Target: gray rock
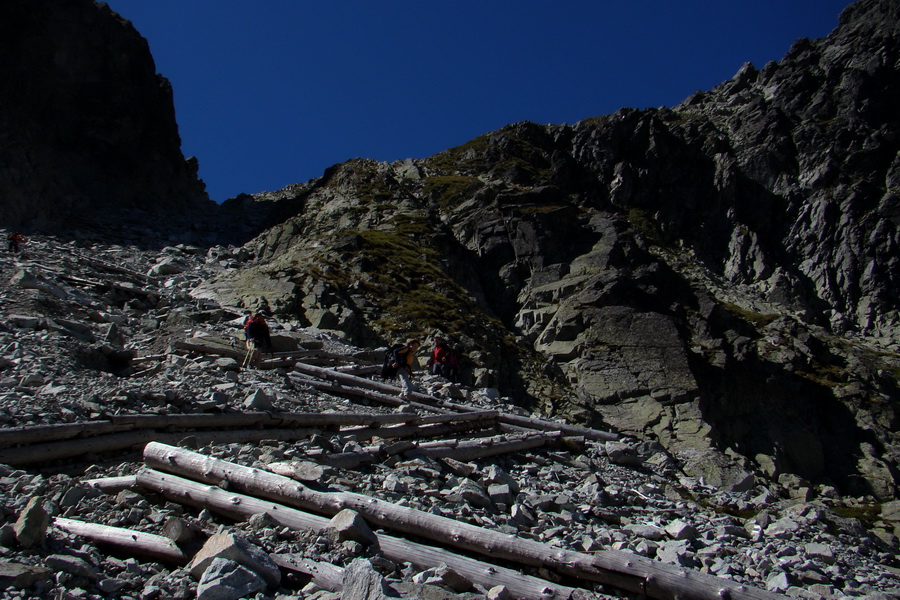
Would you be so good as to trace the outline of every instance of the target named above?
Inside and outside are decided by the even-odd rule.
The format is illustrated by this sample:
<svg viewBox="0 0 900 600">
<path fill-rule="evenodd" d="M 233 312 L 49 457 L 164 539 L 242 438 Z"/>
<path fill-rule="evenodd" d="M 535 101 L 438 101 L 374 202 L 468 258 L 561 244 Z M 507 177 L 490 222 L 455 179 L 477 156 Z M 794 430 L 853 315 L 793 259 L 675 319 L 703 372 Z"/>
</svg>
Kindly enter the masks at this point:
<svg viewBox="0 0 900 600">
<path fill-rule="evenodd" d="M 40 544 L 44 539 L 50 520 L 50 515 L 44 507 L 44 499 L 40 497 L 32 497 L 20 513 L 14 526 L 17 541 L 25 548 L 31 548 Z"/>
<path fill-rule="evenodd" d="M 383 578 L 375 569 L 370 561 L 360 558 L 353 560 L 344 572 L 342 591 L 342 597 L 351 598 L 355 600 L 386 600 L 391 594 Z"/>
<path fill-rule="evenodd" d="M 692 540 L 700 537 L 699 531 L 691 525 L 681 520 L 676 520 L 666 525 L 665 532 L 671 537 L 676 540 Z"/>
<path fill-rule="evenodd" d="M 280 583 L 281 575 L 279 568 L 265 552 L 238 535 L 227 533 L 222 533 L 210 537 L 201 549 L 196 553 L 188 566 L 189 571 L 196 580 L 200 580 L 213 561 L 218 558 L 224 558 L 235 562 L 259 574 L 271 589 L 276 589 Z"/>
<path fill-rule="evenodd" d="M 204 572 L 198 584 L 196 596 L 198 600 L 235 600 L 246 597 L 266 589 L 266 582 L 259 574 L 231 560 L 222 558 L 215 558 Z"/>
<path fill-rule="evenodd" d="M 54 572 L 45 567 L 29 565 L 14 562 L 0 561 L 0 589 L 11 589 L 24 590 L 30 588 L 39 582 L 44 582 L 49 581 Z"/>
<path fill-rule="evenodd" d="M 334 516 L 330 521 L 328 529 L 329 535 L 338 542 L 353 541 L 368 545 L 377 545 L 378 538 L 360 514 L 350 509 L 343 509 Z"/>
<path fill-rule="evenodd" d="M 54 554 L 46 557 L 43 564 L 50 569 L 67 573 L 94 581 L 98 580 L 98 572 L 95 566 L 80 557 L 69 555 Z"/>
<path fill-rule="evenodd" d="M 256 411 L 272 411 L 274 408 L 274 397 L 262 389 L 257 389 L 244 400 L 243 405 L 245 409 Z"/>
</svg>

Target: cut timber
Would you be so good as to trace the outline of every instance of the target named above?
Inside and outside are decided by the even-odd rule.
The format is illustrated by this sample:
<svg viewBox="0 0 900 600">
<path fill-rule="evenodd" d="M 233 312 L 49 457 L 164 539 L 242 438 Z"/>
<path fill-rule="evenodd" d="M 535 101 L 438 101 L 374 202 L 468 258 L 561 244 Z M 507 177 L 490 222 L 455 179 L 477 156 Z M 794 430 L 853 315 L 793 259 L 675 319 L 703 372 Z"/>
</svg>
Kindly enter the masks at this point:
<svg viewBox="0 0 900 600">
<path fill-rule="evenodd" d="M 420 438 L 437 437 L 488 429 L 494 429 L 496 425 L 496 418 L 492 419 L 468 419 L 456 421 L 436 423 L 428 425 L 405 425 L 388 427 L 349 429 L 343 430 L 342 434 L 353 435 L 360 439 L 369 439 L 376 436 L 385 439 Z"/>
<path fill-rule="evenodd" d="M 121 491 L 126 490 L 133 490 L 136 486 L 136 480 L 134 475 L 93 479 L 83 481 L 84 485 L 97 489 L 107 494 L 116 494 Z"/>
<path fill-rule="evenodd" d="M 100 544 L 105 544 L 132 554 L 143 556 L 164 562 L 182 565 L 187 562 L 187 558 L 174 542 L 170 538 L 122 528 L 114 527 L 59 517 L 55 517 L 53 521 L 54 525 L 72 534 L 90 539 Z"/>
<path fill-rule="evenodd" d="M 148 490 L 162 494 L 169 500 L 200 508 L 205 508 L 236 520 L 246 519 L 255 514 L 265 513 L 281 525 L 295 529 L 322 532 L 330 526 L 330 519 L 250 496 L 226 491 L 214 485 L 207 485 L 150 469 L 142 469 L 137 475 L 139 485 Z M 376 533 L 381 555 L 397 563 L 409 562 L 419 569 L 423 570 L 445 564 L 467 578 L 472 582 L 489 588 L 498 585 L 505 585 L 515 598 L 526 600 L 547 600 L 568 599 L 577 593 L 576 589 L 558 585 L 538 578 L 524 575 L 518 572 L 454 554 L 437 548 L 411 542 L 381 533 Z"/>
<path fill-rule="evenodd" d="M 549 432 L 547 433 L 535 433 L 512 437 L 501 436 L 448 443 L 444 442 L 431 444 L 426 442 L 419 444 L 415 450 L 408 451 L 411 454 L 423 455 L 433 458 L 450 458 L 464 462 L 494 456 L 540 447 L 558 442 L 563 435 L 559 432 Z"/>
<path fill-rule="evenodd" d="M 500 418 L 501 422 L 512 426 L 549 431 L 562 431 L 564 435 L 580 436 L 597 441 L 611 441 L 619 439 L 618 435 L 613 433 L 541 419 L 524 417 L 501 413 Z M 397 401 L 398 388 L 387 384 L 341 372 L 331 369 L 327 369 L 298 362 L 294 367 L 295 371 L 324 380 L 331 381 L 354 388 L 372 390 L 382 395 L 391 395 L 392 400 Z M 472 408 L 446 401 L 436 397 L 414 392 L 413 397 L 418 400 L 424 405 L 457 412 L 469 412 Z M 346 392 L 350 388 L 341 388 Z"/>
<path fill-rule="evenodd" d="M 0 429 L 0 447 L 7 447 L 24 444 L 43 443 L 80 437 L 87 437 L 118 432 L 127 431 L 131 427 L 117 425 L 108 420 L 85 423 L 68 423 L 17 427 Z"/>
<path fill-rule="evenodd" d="M 357 511 L 372 525 L 418 536 L 491 557 L 554 570 L 561 574 L 609 585 L 662 600 L 688 599 L 703 600 L 772 600 L 783 596 L 624 552 L 604 551 L 592 556 L 505 534 L 351 492 L 322 492 L 314 490 L 285 477 L 205 456 L 195 452 L 151 442 L 145 447 L 144 460 L 148 466 L 215 485 L 226 485 L 231 489 L 292 506 L 333 515 L 346 508 Z M 143 485 L 139 474 L 138 483 Z"/>
<path fill-rule="evenodd" d="M 176 444 L 189 437 L 195 439 L 199 444 L 214 443 L 247 443 L 264 439 L 283 440 L 293 440 L 302 439 L 319 432 L 319 429 L 297 428 L 293 429 L 271 429 L 229 430 L 221 431 L 211 430 L 171 433 L 163 433 L 150 430 L 132 431 L 88 438 L 0 449 L 0 463 L 15 466 L 21 466 L 71 458 L 91 454 L 132 449 L 153 441 Z"/>
<path fill-rule="evenodd" d="M 287 554 L 274 554 L 269 556 L 278 566 L 286 570 L 297 572 L 309 576 L 318 587 L 331 592 L 342 591 L 344 569 L 334 565 L 305 558 L 299 555 Z"/>
</svg>

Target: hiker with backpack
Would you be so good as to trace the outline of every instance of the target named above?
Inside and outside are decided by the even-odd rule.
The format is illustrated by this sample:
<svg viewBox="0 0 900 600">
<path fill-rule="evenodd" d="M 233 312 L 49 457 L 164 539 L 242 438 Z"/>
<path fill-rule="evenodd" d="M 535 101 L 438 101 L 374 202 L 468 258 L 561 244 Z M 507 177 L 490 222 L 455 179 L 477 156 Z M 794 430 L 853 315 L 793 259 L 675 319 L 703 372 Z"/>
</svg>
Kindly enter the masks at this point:
<svg viewBox="0 0 900 600">
<path fill-rule="evenodd" d="M 20 249 L 20 244 L 24 244 L 25 240 L 23 236 L 17 231 L 11 233 L 7 236 L 8 246 L 8 251 L 17 253 Z"/>
<path fill-rule="evenodd" d="M 393 354 L 393 361 L 391 365 L 396 371 L 397 376 L 401 379 L 402 388 L 400 398 L 405 401 L 409 401 L 414 390 L 412 382 L 412 374 L 416 361 L 415 355 L 421 345 L 417 339 L 409 339 L 405 345 L 395 350 Z"/>
<path fill-rule="evenodd" d="M 243 366 L 251 366 L 254 368 L 260 368 L 262 357 L 262 350 L 271 350 L 271 340 L 269 328 L 262 313 L 259 311 L 245 320 L 244 327 L 247 351 Z"/>
</svg>

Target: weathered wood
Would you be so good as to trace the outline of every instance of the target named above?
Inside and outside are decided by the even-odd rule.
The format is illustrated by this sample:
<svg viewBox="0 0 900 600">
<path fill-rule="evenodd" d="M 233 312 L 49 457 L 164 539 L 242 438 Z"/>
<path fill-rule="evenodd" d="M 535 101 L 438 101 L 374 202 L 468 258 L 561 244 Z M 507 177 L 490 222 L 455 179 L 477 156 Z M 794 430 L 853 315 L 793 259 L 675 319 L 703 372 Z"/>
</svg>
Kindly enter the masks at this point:
<svg viewBox="0 0 900 600">
<path fill-rule="evenodd" d="M 205 345 L 206 344 L 184 341 L 177 341 L 174 345 L 175 349 L 204 354 L 216 354 L 235 359 L 242 362 L 248 350 L 235 346 L 233 347 Z"/>
<path fill-rule="evenodd" d="M 158 415 L 152 414 L 118 415 L 109 416 L 108 420 L 6 428 L 0 429 L 0 448 L 73 439 L 94 437 L 107 434 L 152 429 L 252 428 L 259 427 L 347 427 L 362 426 L 370 428 L 374 431 L 383 426 L 402 423 L 417 424 L 437 423 L 446 421 L 459 422 L 496 418 L 496 413 L 486 411 L 482 413 L 465 413 L 453 418 L 437 416 L 423 417 L 415 414 L 323 413 L 272 413 L 268 412 Z"/>
<path fill-rule="evenodd" d="M 178 545 L 185 545 L 198 539 L 200 531 L 197 527 L 178 517 L 168 517 L 163 524 L 163 530 L 166 536 Z"/>
<path fill-rule="evenodd" d="M 397 413 L 391 414 L 380 414 L 333 412 L 312 413 L 262 412 L 245 412 L 239 413 L 153 415 L 152 414 L 124 415 L 116 415 L 109 418 L 112 423 L 122 425 L 129 425 L 136 429 L 189 428 L 266 427 L 285 427 L 289 426 L 310 427 L 346 427 L 355 426 L 378 427 L 385 425 L 413 422 L 417 416 Z"/>
<path fill-rule="evenodd" d="M 561 432 L 547 432 L 506 438 L 502 436 L 490 438 L 467 440 L 455 442 L 451 445 L 443 444 L 430 445 L 426 442 L 419 444 L 416 449 L 408 452 L 435 458 L 450 458 L 461 461 L 467 461 L 510 453 L 545 446 L 559 441 L 562 436 Z"/>
<path fill-rule="evenodd" d="M 75 520 L 56 516 L 53 520 L 54 525 L 72 534 L 90 539 L 100 544 L 105 544 L 132 554 L 146 557 L 168 563 L 182 565 L 187 562 L 187 558 L 174 542 L 169 538 L 128 529 L 121 528 Z"/>
<path fill-rule="evenodd" d="M 107 494 L 116 494 L 121 491 L 126 490 L 133 490 L 136 486 L 136 480 L 134 475 L 104 478 L 92 479 L 83 481 L 83 484 L 97 489 Z"/>
<path fill-rule="evenodd" d="M 355 510 L 376 526 L 404 532 L 498 559 L 512 560 L 527 565 L 550 568 L 561 574 L 614 586 L 662 600 L 689 598 L 700 600 L 720 600 L 726 596 L 733 600 L 774 600 L 779 595 L 624 552 L 604 551 L 591 556 L 482 528 L 444 517 L 348 492 L 319 492 L 285 477 L 209 457 L 193 452 L 152 442 L 145 447 L 144 458 L 148 466 L 214 484 L 226 484 L 232 489 L 262 497 L 292 506 L 333 515 L 346 507 Z"/>
<path fill-rule="evenodd" d="M 561 431 L 566 435 L 575 435 L 598 441 L 609 441 L 620 439 L 617 434 L 542 419 L 523 417 L 501 412 L 500 421 L 510 425 L 531 429 L 539 429 L 547 431 Z M 293 368 L 298 372 L 325 380 L 337 382 L 345 386 L 344 391 L 352 388 L 372 390 L 384 395 L 398 395 L 398 388 L 387 384 L 330 369 L 326 369 L 298 362 Z M 460 412 L 468 412 L 472 408 L 450 402 L 440 398 L 419 393 L 414 393 L 412 397 L 424 405 Z M 374 399 L 381 396 L 370 396 Z"/>
<path fill-rule="evenodd" d="M 108 420 L 77 423 L 66 423 L 6 428 L 0 429 L 0 447 L 8 447 L 23 444 L 43 443 L 80 437 L 86 437 L 130 430 L 130 427 L 115 424 Z"/>
<path fill-rule="evenodd" d="M 468 419 L 458 421 L 437 423 L 426 425 L 405 425 L 373 428 L 369 427 L 355 429 L 351 428 L 341 431 L 346 435 L 353 435 L 360 439 L 369 439 L 376 436 L 383 439 L 424 438 L 445 436 L 486 429 L 495 429 L 497 420 L 483 419 Z"/>
<path fill-rule="evenodd" d="M 246 443 L 263 439 L 294 440 L 305 438 L 315 433 L 319 433 L 320 429 L 295 428 L 293 429 L 277 429 L 206 431 L 167 433 L 150 430 L 140 430 L 81 439 L 0 449 L 0 463 L 15 466 L 23 466 L 99 453 L 132 449 L 143 445 L 154 440 L 174 445 L 189 437 L 194 438 L 199 444 L 216 443 Z"/>
<path fill-rule="evenodd" d="M 236 520 L 246 519 L 255 514 L 265 513 L 281 525 L 295 529 L 322 532 L 330 526 L 330 519 L 280 504 L 222 489 L 215 485 L 207 485 L 150 469 L 142 469 L 137 475 L 139 485 L 151 491 L 159 493 L 172 501 L 210 510 Z M 487 587 L 505 585 L 515 598 L 526 600 L 554 600 L 571 598 L 577 590 L 541 579 L 422 544 L 411 542 L 382 533 L 376 533 L 381 554 L 396 563 L 409 562 L 421 570 L 445 564 L 466 577 L 474 583 Z"/>
<path fill-rule="evenodd" d="M 320 588 L 332 592 L 340 592 L 343 586 L 343 568 L 328 563 L 312 560 L 295 554 L 271 554 L 270 557 L 280 568 L 309 576 L 313 582 Z"/>
</svg>

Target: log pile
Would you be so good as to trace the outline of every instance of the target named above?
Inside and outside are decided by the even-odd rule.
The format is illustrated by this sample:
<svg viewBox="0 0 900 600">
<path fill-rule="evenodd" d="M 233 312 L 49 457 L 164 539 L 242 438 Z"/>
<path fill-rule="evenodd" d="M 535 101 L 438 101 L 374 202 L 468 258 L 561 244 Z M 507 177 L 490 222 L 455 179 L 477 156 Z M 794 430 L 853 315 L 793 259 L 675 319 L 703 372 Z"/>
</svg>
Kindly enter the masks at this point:
<svg viewBox="0 0 900 600">
<path fill-rule="evenodd" d="M 235 520 L 245 520 L 262 513 L 282 527 L 325 534 L 334 527 L 335 516 L 350 509 L 378 531 L 375 542 L 379 554 L 396 563 L 410 563 L 421 569 L 447 565 L 465 578 L 486 588 L 503 584 L 516 599 L 590 598 L 587 588 L 599 583 L 608 586 L 608 591 L 620 590 L 662 600 L 685 598 L 700 600 L 778 600 L 782 596 L 680 567 L 613 550 L 585 554 L 498 532 L 352 492 L 319 490 L 284 476 L 215 458 L 181 448 L 153 442 L 144 449 L 144 467 L 134 479 L 138 488 L 161 495 L 170 501 L 206 509 Z M 182 563 L 190 559 L 171 539 L 183 539 L 183 527 L 166 527 L 172 538 L 134 533 L 57 517 L 56 526 L 108 545 L 130 547 L 135 554 L 152 554 L 162 561 Z M 340 569 L 295 555 L 277 555 L 272 557 L 280 567 L 320 578 L 332 588 L 340 586 Z M 521 569 L 535 568 L 546 577 L 525 575 L 519 570 L 494 564 L 498 560 Z M 411 541 L 403 536 L 412 536 L 425 542 Z"/>
</svg>

